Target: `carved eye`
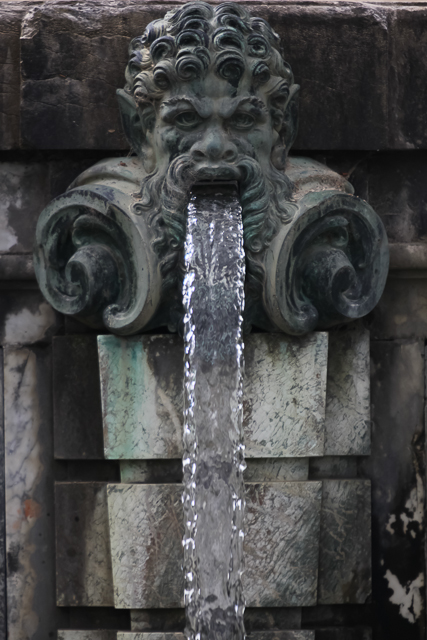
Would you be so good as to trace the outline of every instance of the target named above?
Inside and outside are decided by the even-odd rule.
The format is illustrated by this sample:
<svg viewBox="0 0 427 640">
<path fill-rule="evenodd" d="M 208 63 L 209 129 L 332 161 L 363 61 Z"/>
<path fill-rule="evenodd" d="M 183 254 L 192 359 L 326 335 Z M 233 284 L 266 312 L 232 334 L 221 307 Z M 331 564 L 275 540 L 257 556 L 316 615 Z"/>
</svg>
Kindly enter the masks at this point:
<svg viewBox="0 0 427 640">
<path fill-rule="evenodd" d="M 175 125 L 182 129 L 191 129 L 197 126 L 201 123 L 202 119 L 195 111 L 186 111 L 177 115 L 174 121 Z"/>
<path fill-rule="evenodd" d="M 236 129 L 243 130 L 250 129 L 254 125 L 255 121 L 254 117 L 247 113 L 240 113 L 234 114 L 230 121 L 230 125 Z"/>
</svg>

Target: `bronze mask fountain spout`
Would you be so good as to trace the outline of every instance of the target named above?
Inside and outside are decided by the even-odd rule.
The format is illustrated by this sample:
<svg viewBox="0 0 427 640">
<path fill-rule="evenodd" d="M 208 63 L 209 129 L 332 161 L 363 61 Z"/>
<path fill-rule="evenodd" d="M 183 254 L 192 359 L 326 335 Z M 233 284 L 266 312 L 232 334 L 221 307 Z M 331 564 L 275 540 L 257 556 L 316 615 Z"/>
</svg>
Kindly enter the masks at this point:
<svg viewBox="0 0 427 640">
<path fill-rule="evenodd" d="M 242 333 L 254 326 L 264 330 L 300 335 L 362 317 L 375 306 L 384 288 L 388 267 L 388 246 L 382 222 L 368 204 L 353 195 L 353 189 L 345 179 L 312 160 L 287 157 L 297 133 L 299 87 L 282 55 L 279 38 L 265 20 L 254 17 L 240 4 L 227 3 L 213 6 L 197 1 L 173 10 L 147 26 L 144 34 L 131 40 L 125 88 L 117 91 L 125 134 L 135 155 L 102 161 L 79 176 L 66 193 L 53 201 L 42 213 L 38 225 L 35 259 L 38 282 L 47 300 L 60 312 L 74 316 L 93 327 L 124 336 L 164 326 L 186 335 L 186 452 L 184 458 L 187 554 L 197 546 L 197 535 L 207 543 L 212 519 L 203 515 L 212 496 L 222 495 L 230 527 L 231 563 L 228 567 L 213 549 L 230 600 L 226 613 L 215 604 L 218 590 L 203 577 L 192 575 L 205 569 L 197 553 L 185 564 L 189 638 L 239 638 L 243 636 L 243 600 L 240 583 L 241 527 L 244 499 L 242 474 L 244 466 L 241 433 L 241 365 Z M 194 584 L 211 606 L 194 610 Z M 213 381 L 224 384 L 224 393 L 216 393 Z M 224 412 L 224 397 L 233 417 L 229 421 Z M 209 406 L 212 423 L 207 421 L 204 403 Z M 202 443 L 213 449 L 206 459 Z M 209 439 L 210 425 L 217 435 Z"/>
</svg>

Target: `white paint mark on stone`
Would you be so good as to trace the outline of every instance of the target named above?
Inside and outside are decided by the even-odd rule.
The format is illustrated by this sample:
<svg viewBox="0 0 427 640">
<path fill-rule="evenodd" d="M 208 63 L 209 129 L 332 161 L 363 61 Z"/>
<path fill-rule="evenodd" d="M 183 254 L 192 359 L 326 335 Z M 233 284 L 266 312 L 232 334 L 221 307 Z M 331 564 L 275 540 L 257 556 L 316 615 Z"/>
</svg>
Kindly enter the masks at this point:
<svg viewBox="0 0 427 640">
<path fill-rule="evenodd" d="M 388 582 L 388 586 L 393 591 L 393 595 L 389 598 L 391 603 L 399 606 L 400 611 L 400 615 L 411 623 L 415 623 L 420 616 L 423 609 L 423 599 L 420 591 L 424 585 L 424 576 L 421 572 L 415 580 L 409 582 L 405 585 L 401 585 L 399 579 L 389 569 L 384 576 Z"/>
<path fill-rule="evenodd" d="M 49 304 L 44 302 L 39 305 L 38 310 L 34 313 L 27 309 L 23 309 L 16 313 L 8 313 L 5 320 L 5 331 L 4 340 L 6 344 L 25 344 L 37 342 L 45 337 L 47 331 L 55 322 L 55 312 Z"/>
<path fill-rule="evenodd" d="M 416 483 L 416 487 L 413 488 L 405 505 L 405 512 L 400 514 L 400 519 L 402 520 L 404 532 L 406 535 L 410 524 L 414 523 L 418 530 L 422 531 L 424 527 L 424 503 L 425 493 L 422 479 L 417 472 Z M 412 527 L 410 533 L 412 537 L 416 537 L 416 533 Z"/>
<path fill-rule="evenodd" d="M 386 530 L 391 534 L 393 535 L 395 532 L 393 526 L 396 523 L 397 519 L 395 515 L 393 513 L 390 517 L 388 522 L 386 526 Z"/>
<path fill-rule="evenodd" d="M 18 238 L 13 228 L 9 225 L 8 213 L 5 208 L 1 207 L 0 210 L 0 252 L 6 252 L 18 243 Z"/>
</svg>

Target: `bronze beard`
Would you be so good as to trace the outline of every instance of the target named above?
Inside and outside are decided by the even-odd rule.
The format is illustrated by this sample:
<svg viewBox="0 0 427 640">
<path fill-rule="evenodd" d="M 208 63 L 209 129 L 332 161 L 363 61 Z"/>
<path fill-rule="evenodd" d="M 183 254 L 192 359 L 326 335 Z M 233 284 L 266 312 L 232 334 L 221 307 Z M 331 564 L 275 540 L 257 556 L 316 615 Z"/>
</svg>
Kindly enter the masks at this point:
<svg viewBox="0 0 427 640">
<path fill-rule="evenodd" d="M 187 209 L 192 185 L 204 178 L 195 170 L 193 158 L 187 153 L 175 158 L 170 164 L 166 172 L 155 171 L 144 178 L 141 188 L 141 201 L 136 205 L 139 212 L 145 211 L 148 216 L 148 222 L 156 232 L 155 249 L 161 260 L 160 268 L 164 279 L 162 288 L 167 289 L 181 281 L 183 272 L 183 249 L 186 232 Z M 259 291 L 264 282 L 264 269 L 259 256 L 269 245 L 281 225 L 290 221 L 293 215 L 293 208 L 290 203 L 293 187 L 292 183 L 287 176 L 276 169 L 271 163 L 266 176 L 256 158 L 242 155 L 233 165 L 238 168 L 242 177 L 240 183 L 240 199 L 242 211 L 244 243 L 247 262 L 247 283 L 255 291 Z"/>
</svg>

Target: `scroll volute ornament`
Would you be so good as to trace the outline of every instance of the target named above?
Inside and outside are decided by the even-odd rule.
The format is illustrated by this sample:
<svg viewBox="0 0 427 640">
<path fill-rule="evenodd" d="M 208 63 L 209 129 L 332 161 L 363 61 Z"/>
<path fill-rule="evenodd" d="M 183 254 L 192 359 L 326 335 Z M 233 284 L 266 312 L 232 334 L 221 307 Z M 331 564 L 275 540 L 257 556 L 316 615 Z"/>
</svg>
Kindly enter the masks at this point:
<svg viewBox="0 0 427 640">
<path fill-rule="evenodd" d="M 242 210 L 247 267 L 246 324 L 298 335 L 363 316 L 375 306 L 383 290 L 388 268 L 387 240 L 381 221 L 367 203 L 353 196 L 350 184 L 315 161 L 287 157 L 297 131 L 299 88 L 281 54 L 279 38 L 265 21 L 251 16 L 242 5 L 228 3 L 214 7 L 199 1 L 172 10 L 162 19 L 149 24 L 143 35 L 130 43 L 125 89 L 117 91 L 124 129 L 136 157 L 105 160 L 82 174 L 64 195 L 53 201 L 42 213 L 38 224 L 35 255 L 36 274 L 45 297 L 58 311 L 75 316 L 93 326 L 124 335 L 164 325 L 178 329 L 182 318 L 181 295 L 183 252 L 187 210 L 192 185 L 203 181 L 238 181 Z"/>
</svg>

